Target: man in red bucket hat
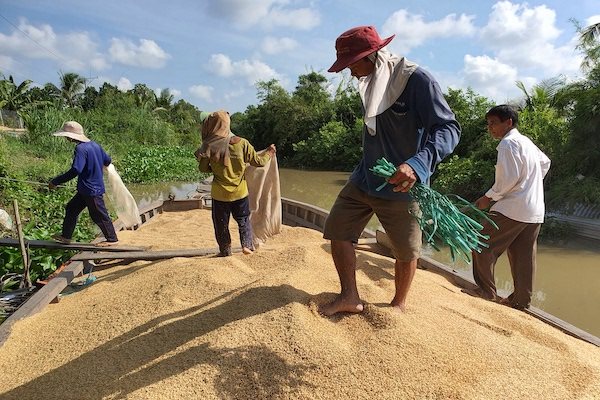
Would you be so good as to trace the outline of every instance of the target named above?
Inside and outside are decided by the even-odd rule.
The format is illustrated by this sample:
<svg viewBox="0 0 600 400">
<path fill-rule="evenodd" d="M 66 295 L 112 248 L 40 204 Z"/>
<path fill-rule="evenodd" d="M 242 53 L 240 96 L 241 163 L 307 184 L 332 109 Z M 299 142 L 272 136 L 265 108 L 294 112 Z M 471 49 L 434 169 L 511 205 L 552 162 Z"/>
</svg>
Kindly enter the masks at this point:
<svg viewBox="0 0 600 400">
<path fill-rule="evenodd" d="M 419 212 L 418 205 L 407 193 L 415 183 L 429 184 L 430 178 L 439 162 L 454 150 L 460 138 L 460 127 L 448 105 L 437 82 L 429 73 L 414 63 L 387 51 L 385 47 L 395 35 L 382 40 L 373 26 L 359 26 L 343 33 L 335 40 L 337 58 L 328 72 L 339 72 L 347 68 L 358 81 L 358 87 L 364 111 L 363 156 L 333 205 L 324 229 L 324 238 L 331 240 L 332 256 L 341 282 L 341 292 L 332 302 L 321 306 L 320 310 L 325 316 L 341 312 L 362 312 L 363 305 L 358 293 L 355 274 L 356 260 L 354 246 L 371 217 L 376 214 L 391 241 L 395 262 L 395 295 L 389 305 L 404 313 L 406 307 L 406 300 L 416 269 L 421 247 L 422 235 L 416 219 L 410 214 Z M 396 165 L 396 171 L 382 190 L 376 190 L 385 181 L 368 170 L 382 157 Z"/>
</svg>

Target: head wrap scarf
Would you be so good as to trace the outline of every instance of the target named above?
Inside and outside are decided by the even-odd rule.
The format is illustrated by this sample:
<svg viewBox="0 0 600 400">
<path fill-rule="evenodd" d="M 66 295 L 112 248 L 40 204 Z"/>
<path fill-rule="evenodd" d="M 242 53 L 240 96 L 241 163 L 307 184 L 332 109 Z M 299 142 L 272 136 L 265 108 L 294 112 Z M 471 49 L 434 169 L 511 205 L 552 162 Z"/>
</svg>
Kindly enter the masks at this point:
<svg viewBox="0 0 600 400">
<path fill-rule="evenodd" d="M 221 110 L 212 113 L 203 120 L 201 131 L 202 144 L 195 154 L 197 159 L 210 157 L 211 161 L 219 162 L 226 166 L 230 166 L 229 145 L 230 139 L 234 136 L 230 129 L 230 115 L 225 111 Z"/>
<path fill-rule="evenodd" d="M 399 57 L 388 52 L 385 47 L 367 56 L 375 65 L 374 71 L 367 76 L 360 78 L 358 83 L 359 93 L 365 110 L 364 117 L 364 121 L 370 134 L 374 136 L 376 133 L 376 116 L 384 112 L 397 100 L 404 90 L 411 75 L 419 65 L 408 60 L 404 57 Z"/>
</svg>

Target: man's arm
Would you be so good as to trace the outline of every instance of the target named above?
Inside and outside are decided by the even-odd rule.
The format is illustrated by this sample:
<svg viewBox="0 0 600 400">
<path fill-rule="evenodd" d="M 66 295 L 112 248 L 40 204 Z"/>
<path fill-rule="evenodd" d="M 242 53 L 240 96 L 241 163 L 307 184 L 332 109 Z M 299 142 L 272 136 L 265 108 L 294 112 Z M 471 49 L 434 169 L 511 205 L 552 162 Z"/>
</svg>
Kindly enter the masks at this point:
<svg viewBox="0 0 600 400">
<path fill-rule="evenodd" d="M 78 174 L 82 171 L 85 164 L 85 154 L 79 148 L 79 146 L 76 146 L 74 152 L 74 156 L 71 168 L 66 172 L 52 179 L 49 184 L 49 187 L 52 188 L 64 183 L 78 176 Z"/>
<path fill-rule="evenodd" d="M 424 183 L 428 182 L 436 167 L 445 157 L 453 152 L 460 139 L 460 126 L 456 120 L 454 114 L 449 107 L 437 82 L 426 73 L 417 88 L 416 110 L 427 136 L 426 144 L 412 157 L 405 162 L 413 169 L 419 180 Z"/>
<path fill-rule="evenodd" d="M 498 156 L 495 175 L 495 181 L 491 189 L 486 192 L 485 196 L 489 198 L 493 201 L 497 201 L 501 199 L 515 187 L 519 182 L 521 166 L 515 157 L 516 151 L 515 149 L 511 149 L 511 146 L 501 146 L 498 150 Z"/>
<path fill-rule="evenodd" d="M 106 168 L 107 167 L 112 163 L 112 161 L 111 157 L 107 154 L 103 148 L 102 149 L 103 164 Z"/>
<path fill-rule="evenodd" d="M 543 153 L 540 149 L 539 154 L 540 152 L 540 164 L 542 175 L 542 177 L 545 177 L 549 170 L 550 169 L 551 161 L 546 155 L 547 154 Z"/>
</svg>

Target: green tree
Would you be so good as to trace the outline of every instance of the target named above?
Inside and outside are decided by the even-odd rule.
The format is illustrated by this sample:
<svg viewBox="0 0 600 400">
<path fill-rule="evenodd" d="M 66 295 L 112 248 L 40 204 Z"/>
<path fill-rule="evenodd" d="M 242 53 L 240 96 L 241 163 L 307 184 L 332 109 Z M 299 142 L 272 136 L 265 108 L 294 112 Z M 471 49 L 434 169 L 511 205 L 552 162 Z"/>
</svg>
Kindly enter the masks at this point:
<svg viewBox="0 0 600 400">
<path fill-rule="evenodd" d="M 186 141 L 195 144 L 199 144 L 200 134 L 200 111 L 193 105 L 181 99 L 173 105 L 169 113 L 169 121 L 174 124 L 176 130 L 186 135 Z M 233 128 L 232 128 L 233 132 L 237 132 Z"/>
<path fill-rule="evenodd" d="M 460 157 L 469 157 L 476 153 L 480 159 L 494 160 L 496 156 L 495 146 L 487 131 L 487 127 L 485 117 L 485 113 L 495 104 L 486 98 L 477 94 L 470 88 L 465 90 L 449 88 L 445 97 L 449 105 L 461 127 L 461 137 L 459 143 L 455 149 L 454 153 Z"/>
<path fill-rule="evenodd" d="M 31 87 L 28 94 L 29 98 L 32 102 L 38 102 L 50 105 L 51 104 L 56 105 L 54 106 L 59 107 L 60 101 L 60 91 L 54 84 L 50 83 L 46 83 L 43 87 Z"/>
<path fill-rule="evenodd" d="M 362 120 L 357 120 L 353 129 L 348 129 L 342 122 L 336 121 L 332 121 L 326 124 L 317 132 L 316 132 L 307 139 L 294 144 L 293 147 L 295 152 L 294 159 L 294 164 L 299 165 L 308 166 L 312 169 L 352 170 L 358 163 L 362 155 L 361 142 L 361 138 L 363 126 Z"/>
<path fill-rule="evenodd" d="M 132 95 L 135 101 L 135 103 L 138 107 L 143 108 L 147 110 L 153 110 L 156 106 L 156 96 L 154 92 L 147 85 L 138 83 L 135 84 L 133 89 L 129 90 L 128 93 Z"/>
<path fill-rule="evenodd" d="M 522 81 L 517 81 L 517 87 L 523 92 L 524 96 L 519 119 L 520 131 L 529 137 L 557 164 L 562 156 L 570 134 L 567 119 L 562 110 L 557 107 L 559 100 L 561 91 L 565 86 L 565 81 L 563 77 L 558 77 L 547 79 L 538 84 L 533 86 L 531 92 L 527 91 Z"/>
<path fill-rule="evenodd" d="M 77 74 L 72 72 L 66 73 L 61 73 L 60 78 L 60 85 L 61 97 L 67 107 L 74 108 L 79 106 L 79 102 L 83 94 L 85 87 L 86 82 L 85 78 Z"/>
<path fill-rule="evenodd" d="M 85 88 L 81 102 L 81 106 L 84 111 L 89 111 L 96 107 L 96 102 L 99 96 L 98 90 L 94 86 L 90 86 Z"/>
<path fill-rule="evenodd" d="M 19 112 L 30 105 L 30 100 L 28 94 L 29 87 L 33 81 L 29 80 L 25 80 L 20 85 L 16 85 L 12 76 L 9 76 L 9 79 L 4 79 L 0 81 L 0 108 L 4 108 L 10 110 Z"/>
<path fill-rule="evenodd" d="M 162 89 L 159 96 L 155 96 L 155 110 L 159 108 L 167 111 L 171 109 L 174 98 L 174 94 L 173 96 L 170 91 L 167 87 L 166 89 Z"/>
<path fill-rule="evenodd" d="M 584 55 L 581 66 L 583 71 L 590 71 L 597 65 L 600 58 L 600 23 L 591 24 L 583 29 L 576 20 L 572 20 L 576 27 L 579 34 L 579 42 L 577 48 L 582 51 L 583 51 Z"/>
<path fill-rule="evenodd" d="M 347 128 L 351 129 L 355 124 L 358 118 L 361 118 L 362 112 L 362 102 L 357 88 L 349 81 L 342 80 L 337 87 L 333 101 L 333 107 L 334 119 L 344 124 Z"/>
</svg>

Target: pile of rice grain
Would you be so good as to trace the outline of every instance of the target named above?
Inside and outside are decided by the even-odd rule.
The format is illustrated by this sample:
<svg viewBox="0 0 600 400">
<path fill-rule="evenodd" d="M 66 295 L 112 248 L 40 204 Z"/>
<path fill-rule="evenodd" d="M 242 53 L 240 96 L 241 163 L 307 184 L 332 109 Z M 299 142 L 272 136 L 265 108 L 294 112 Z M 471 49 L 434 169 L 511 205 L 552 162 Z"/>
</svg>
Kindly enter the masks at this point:
<svg viewBox="0 0 600 400">
<path fill-rule="evenodd" d="M 357 279 L 362 298 L 367 303 L 363 314 L 324 318 L 317 313 L 317 305 L 332 299 L 339 286 L 328 243 L 319 233 L 305 228 L 286 228 L 251 256 L 179 258 L 154 262 L 141 261 L 94 271 L 99 280 L 82 290 L 63 296 L 59 304 L 51 304 L 38 314 L 16 324 L 8 341 L 0 349 L 0 399 L 311 399 L 600 399 L 600 349 L 561 332 L 521 312 L 465 295 L 443 277 L 427 271 L 417 271 L 409 299 L 409 311 L 399 315 L 386 305 L 394 295 L 393 260 L 369 252 L 358 252 Z M 153 250 L 216 247 L 209 210 L 160 214 L 136 232 L 120 232 L 120 240 L 127 245 L 150 245 Z M 237 232 L 232 224 L 233 245 L 239 245 Z"/>
</svg>

